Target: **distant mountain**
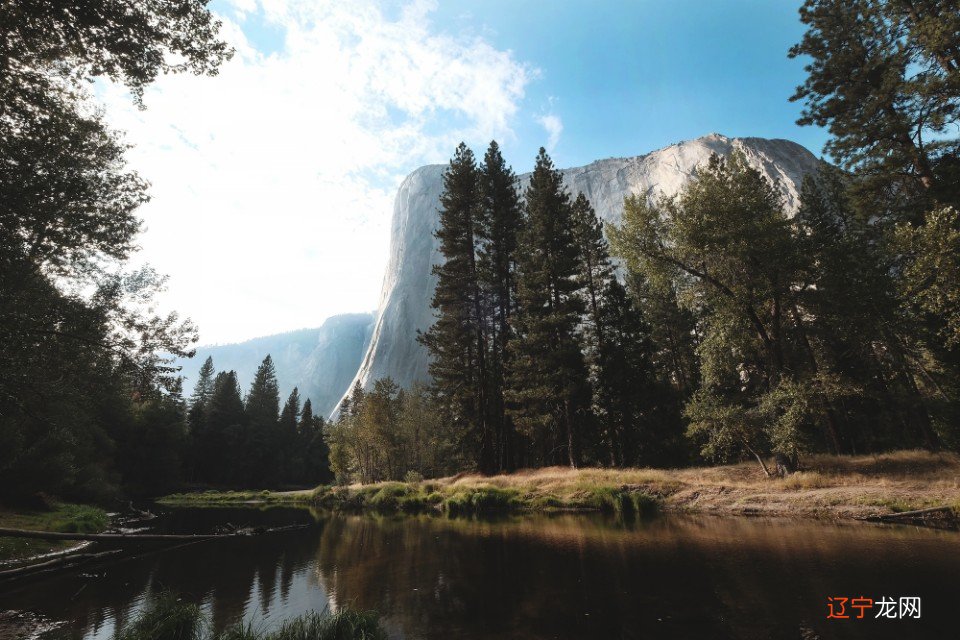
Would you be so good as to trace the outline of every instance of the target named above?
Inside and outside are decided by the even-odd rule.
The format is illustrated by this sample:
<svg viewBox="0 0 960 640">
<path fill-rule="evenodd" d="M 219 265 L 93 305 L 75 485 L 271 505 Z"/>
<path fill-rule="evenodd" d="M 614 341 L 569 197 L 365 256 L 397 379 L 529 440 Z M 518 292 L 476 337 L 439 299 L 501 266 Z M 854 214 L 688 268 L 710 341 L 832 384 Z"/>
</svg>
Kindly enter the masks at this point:
<svg viewBox="0 0 960 640">
<path fill-rule="evenodd" d="M 344 394 L 360 366 L 372 334 L 374 317 L 372 313 L 357 313 L 329 317 L 320 328 L 305 329 L 252 339 L 241 343 L 197 347 L 194 358 L 178 360 L 184 380 L 184 394 L 189 395 L 195 385 L 200 367 L 207 357 L 212 357 L 216 371 L 235 370 L 243 393 L 247 391 L 261 362 L 268 353 L 274 361 L 282 400 L 297 386 L 302 399 L 310 398 L 316 414 L 329 415 Z"/>
<path fill-rule="evenodd" d="M 368 388 L 378 379 L 389 376 L 403 388 L 428 379 L 428 359 L 425 347 L 417 341 L 418 331 L 426 331 L 435 320 L 430 301 L 437 281 L 430 268 L 442 261 L 438 239 L 433 235 L 439 220 L 439 199 L 443 186 L 442 177 L 447 165 L 429 165 L 417 169 L 404 180 L 397 193 L 392 223 L 389 261 L 384 279 L 374 334 L 355 379 Z M 565 183 L 572 193 L 583 192 L 605 223 L 620 223 L 625 195 L 643 195 L 651 201 L 662 195 L 673 196 L 695 177 L 699 166 L 703 166 L 714 153 L 726 158 L 735 152 L 743 154 L 749 164 L 777 185 L 788 211 L 796 211 L 799 205 L 799 188 L 804 176 L 818 169 L 818 159 L 802 146 L 788 140 L 755 138 L 729 138 L 716 133 L 693 140 L 679 143 L 641 156 L 600 160 L 585 166 L 562 170 Z M 530 173 L 517 177 L 521 194 L 529 182 Z"/>
</svg>

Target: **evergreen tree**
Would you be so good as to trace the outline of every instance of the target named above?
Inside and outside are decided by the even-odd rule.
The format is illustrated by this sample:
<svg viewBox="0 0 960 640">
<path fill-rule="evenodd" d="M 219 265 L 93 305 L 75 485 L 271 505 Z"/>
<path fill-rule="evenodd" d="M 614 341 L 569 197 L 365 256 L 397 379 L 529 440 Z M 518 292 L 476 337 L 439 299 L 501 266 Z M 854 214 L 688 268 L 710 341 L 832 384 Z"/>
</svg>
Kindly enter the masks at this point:
<svg viewBox="0 0 960 640">
<path fill-rule="evenodd" d="M 309 397 L 304 401 L 300 416 L 300 420 L 298 424 L 298 428 L 312 424 L 313 418 L 312 403 Z"/>
<path fill-rule="evenodd" d="M 951 136 L 960 121 L 960 51 L 956 41 L 960 19 L 955 6 L 932 0 L 807 0 L 800 11 L 801 21 L 809 27 L 801 42 L 791 49 L 790 56 L 811 56 L 807 79 L 792 98 L 806 102 L 800 124 L 828 127 L 832 137 L 825 147 L 845 168 L 857 170 L 863 178 L 877 178 L 880 186 L 898 185 L 895 191 L 901 198 L 912 190 L 932 191 L 935 197 L 957 205 L 959 176 L 957 161 L 958 139 Z"/>
<path fill-rule="evenodd" d="M 208 482 L 221 484 L 233 482 L 243 477 L 240 469 L 241 457 L 247 445 L 245 411 L 235 371 L 217 373 L 214 383 L 214 389 L 209 401 L 204 426 L 198 437 L 198 478 Z"/>
<path fill-rule="evenodd" d="M 215 371 L 213 363 L 212 356 L 208 356 L 201 367 L 198 374 L 198 379 L 190 399 L 191 406 L 199 405 L 204 406 L 208 402 L 214 391 L 214 381 Z"/>
<path fill-rule="evenodd" d="M 214 380 L 215 372 L 212 359 L 209 355 L 199 371 L 198 380 L 195 386 L 187 413 L 187 426 L 191 445 L 187 463 L 189 467 L 191 477 L 195 476 L 195 469 L 198 462 L 197 453 L 199 446 L 199 437 L 204 429 L 204 424 L 206 409 L 214 390 Z"/>
<path fill-rule="evenodd" d="M 507 391 L 508 410 L 519 430 L 532 440 L 535 458 L 541 463 L 565 463 L 575 467 L 579 464 L 581 427 L 588 421 L 590 391 L 577 328 L 584 309 L 579 280 L 581 257 L 574 233 L 573 209 L 563 184 L 562 174 L 555 169 L 545 150 L 541 148 L 525 195 L 526 225 L 520 235 L 518 254 L 518 311 L 515 317 L 516 334 L 511 337 Z"/>
<path fill-rule="evenodd" d="M 285 481 L 293 481 L 302 476 L 303 458 L 303 452 L 298 441 L 298 427 L 301 412 L 299 390 L 295 387 L 291 392 L 281 411 L 278 422 L 278 464 L 279 476 Z"/>
<path fill-rule="evenodd" d="M 864 247 L 881 256 L 879 276 L 869 281 L 883 285 L 871 292 L 857 286 L 857 280 L 836 270 L 833 283 L 894 303 L 877 311 L 887 321 L 873 325 L 879 333 L 858 336 L 842 329 L 838 333 L 856 344 L 867 335 L 874 340 L 865 392 L 865 406 L 877 392 L 887 408 L 901 392 L 908 409 L 883 414 L 898 415 L 906 433 L 922 433 L 921 443 L 933 449 L 953 429 L 958 395 L 954 382 L 960 375 L 960 351 L 950 337 L 958 319 L 952 300 L 960 299 L 955 253 L 960 222 L 955 210 L 960 204 L 960 138 L 955 134 L 960 120 L 960 47 L 956 46 L 960 17 L 955 4 L 928 0 L 806 0 L 800 16 L 809 29 L 790 54 L 811 56 L 807 80 L 792 99 L 805 101 L 805 109 L 799 123 L 830 127 L 827 149 L 845 168 L 856 172 L 838 199 L 858 220 L 852 228 L 869 231 L 875 244 L 854 246 L 851 255 L 864 257 Z M 871 432 L 850 434 L 853 443 L 887 437 Z M 847 328 L 860 325 L 863 316 L 851 316 Z M 842 228 L 837 245 L 848 244 Z M 852 363 L 843 366 L 858 379 Z M 811 295 L 824 304 L 828 297 Z M 852 304 L 853 312 L 863 304 Z"/>
<path fill-rule="evenodd" d="M 486 306 L 485 313 L 489 336 L 487 367 L 489 372 L 489 417 L 494 434 L 494 467 L 498 470 L 508 470 L 514 467 L 514 439 L 512 422 L 506 412 L 504 398 L 507 346 L 511 333 L 511 321 L 516 305 L 516 266 L 517 236 L 524 220 L 514 173 L 504 160 L 496 141 L 492 141 L 485 155 L 480 174 L 482 204 L 479 233 L 481 240 L 478 254 L 479 276 Z"/>
<path fill-rule="evenodd" d="M 329 461 L 330 452 L 326 439 L 327 425 L 322 416 L 314 416 L 310 398 L 304 401 L 297 430 L 297 437 L 301 454 L 301 474 L 295 481 L 311 485 L 320 484 L 328 484 L 334 480 Z"/>
<path fill-rule="evenodd" d="M 249 443 L 244 468 L 252 481 L 267 484 L 278 480 L 280 469 L 281 439 L 278 427 L 280 398 L 275 369 L 271 356 L 267 355 L 258 368 L 245 401 L 245 409 L 249 432 Z"/>
<path fill-rule="evenodd" d="M 472 151 L 461 142 L 443 178 L 444 190 L 441 196 L 440 227 L 436 232 L 444 262 L 434 267 L 437 283 L 431 305 L 436 311 L 436 322 L 419 339 L 426 346 L 431 357 L 429 369 L 437 396 L 448 408 L 453 419 L 467 426 L 476 444 L 478 465 L 484 472 L 495 469 L 493 433 L 489 423 L 487 353 L 484 307 L 477 262 L 477 233 L 481 218 L 481 195 L 479 173 Z"/>
<path fill-rule="evenodd" d="M 650 342 L 646 325 L 624 288 L 617 280 L 601 222 L 586 197 L 581 192 L 573 203 L 574 234 L 580 249 L 582 293 L 586 310 L 581 327 L 584 338 L 584 356 L 590 371 L 590 380 L 593 393 L 593 412 L 599 429 L 593 445 L 595 459 L 615 466 L 638 463 L 638 447 L 642 441 L 648 454 L 657 448 L 653 440 L 662 435 L 649 428 L 653 422 L 654 376 L 650 362 Z M 648 428 L 640 435 L 641 421 Z"/>
<path fill-rule="evenodd" d="M 166 394 L 154 394 L 135 405 L 132 422 L 122 435 L 117 436 L 117 463 L 125 490 L 131 495 L 139 497 L 151 497 L 177 490 L 184 477 L 184 465 L 191 442 L 185 429 L 183 400 L 178 392 Z"/>
<path fill-rule="evenodd" d="M 802 189 L 802 205 L 797 216 L 799 250 L 808 257 L 807 276 L 810 285 L 799 291 L 797 306 L 791 310 L 806 361 L 816 374 L 830 377 L 833 389 L 843 391 L 845 412 L 832 408 L 828 417 L 839 425 L 844 447 L 853 451 L 883 449 L 897 445 L 936 447 L 939 439 L 933 429 L 932 397 L 922 392 L 930 374 L 911 364 L 934 359 L 925 343 L 929 339 L 909 300 L 896 286 L 906 281 L 898 257 L 888 248 L 888 230 L 883 223 L 869 219 L 858 211 L 858 199 L 850 196 L 850 177 L 824 164 L 817 176 L 806 179 Z M 910 234 L 923 232 L 903 225 L 898 230 Z M 941 264 L 934 272 L 950 274 Z"/>
</svg>

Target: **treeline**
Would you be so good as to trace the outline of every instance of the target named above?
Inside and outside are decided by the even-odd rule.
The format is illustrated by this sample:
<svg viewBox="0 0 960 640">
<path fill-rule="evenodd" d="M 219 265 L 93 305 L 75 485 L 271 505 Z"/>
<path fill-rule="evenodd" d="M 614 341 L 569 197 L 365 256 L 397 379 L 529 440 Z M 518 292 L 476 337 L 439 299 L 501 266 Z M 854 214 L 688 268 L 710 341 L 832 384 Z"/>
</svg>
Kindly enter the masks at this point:
<svg viewBox="0 0 960 640">
<path fill-rule="evenodd" d="M 437 321 L 420 339 L 429 352 L 435 410 L 462 429 L 464 441 L 479 469 L 488 472 L 554 464 L 595 464 L 626 465 L 665 463 L 676 459 L 676 411 L 671 411 L 672 390 L 659 379 L 653 364 L 649 328 L 633 296 L 617 278 L 599 219 L 583 194 L 572 200 L 546 152 L 542 148 L 522 200 L 513 174 L 493 142 L 478 166 L 470 149 L 460 144 L 444 176 L 438 237 L 444 262 L 433 269 L 438 281 L 432 302 Z"/>
<path fill-rule="evenodd" d="M 188 476 L 192 482 L 237 487 L 274 487 L 282 485 L 314 485 L 328 482 L 333 479 L 328 462 L 328 449 L 325 440 L 325 419 L 321 416 L 314 415 L 310 398 L 302 402 L 295 387 L 281 408 L 277 379 L 271 356 L 267 355 L 259 367 L 246 397 L 242 397 L 235 371 L 215 372 L 212 358 L 208 357 L 202 366 L 187 411 L 189 446 L 187 458 Z"/>
<path fill-rule="evenodd" d="M 331 465 L 338 478 L 368 481 L 448 474 L 475 467 L 487 473 L 554 464 L 642 465 L 683 462 L 683 448 L 679 438 L 680 396 L 657 370 L 649 328 L 631 290 L 618 280 L 601 224 L 586 197 L 570 198 L 547 153 L 541 149 L 529 186 L 521 199 L 515 176 L 494 141 L 479 166 L 471 150 L 461 143 L 444 176 L 438 237 L 444 262 L 433 269 L 438 282 L 432 303 L 437 321 L 420 339 L 430 353 L 431 386 L 401 391 L 391 379 L 380 380 L 366 393 L 358 384 L 341 406 L 339 419 L 330 432 Z"/>
<path fill-rule="evenodd" d="M 0 3 L 0 374 L 0 502 L 23 501 L 40 492 L 81 499 L 107 500 L 121 493 L 157 493 L 179 483 L 180 456 L 187 441 L 177 375 L 162 353 L 185 357 L 197 336 L 193 326 L 174 315 L 158 316 L 152 312 L 151 296 L 163 286 L 163 279 L 148 269 L 129 272 L 124 263 L 134 251 L 141 223 L 135 212 L 148 198 L 146 182 L 125 165 L 126 144 L 89 103 L 88 81 L 99 76 L 125 83 L 138 103 L 146 86 L 161 72 L 187 72 L 212 75 L 231 52 L 217 37 L 218 24 L 202 3 L 164 0 L 130 10 L 129 3 L 99 3 L 81 11 L 72 3 L 49 1 Z"/>
</svg>

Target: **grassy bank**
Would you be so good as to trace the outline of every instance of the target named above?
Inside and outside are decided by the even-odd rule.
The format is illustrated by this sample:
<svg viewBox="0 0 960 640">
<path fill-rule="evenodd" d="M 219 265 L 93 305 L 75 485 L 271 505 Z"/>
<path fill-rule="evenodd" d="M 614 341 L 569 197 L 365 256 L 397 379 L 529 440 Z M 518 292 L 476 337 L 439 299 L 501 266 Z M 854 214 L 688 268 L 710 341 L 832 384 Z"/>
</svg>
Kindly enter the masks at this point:
<svg viewBox="0 0 960 640">
<path fill-rule="evenodd" d="M 189 505 L 208 506 L 220 504 L 228 505 L 233 504 L 274 504 L 310 503 L 313 491 L 290 491 L 284 492 L 263 490 L 224 491 L 206 490 L 206 491 L 171 494 L 158 499 L 157 503 L 182 506 Z"/>
<path fill-rule="evenodd" d="M 71 533 L 97 533 L 103 531 L 109 523 L 109 518 L 104 510 L 91 506 L 62 503 L 54 503 L 48 510 L 16 510 L 0 507 L 0 527 Z M 14 561 L 42 554 L 65 550 L 78 544 L 71 541 L 55 541 L 0 537 L 0 561 Z"/>
<path fill-rule="evenodd" d="M 334 510 L 361 510 L 421 512 L 435 511 L 453 514 L 522 511 L 596 510 L 623 512 L 642 512 L 657 509 L 726 514 L 782 515 L 812 517 L 857 518 L 939 506 L 960 507 L 960 457 L 954 454 L 933 454 L 921 451 L 902 451 L 872 456 L 813 456 L 804 461 L 803 470 L 784 478 L 766 478 L 756 463 L 668 470 L 646 469 L 572 469 L 555 467 L 495 476 L 468 474 L 416 483 L 391 482 L 343 487 L 320 487 L 312 492 L 257 493 L 257 500 L 281 503 L 310 503 Z M 168 497 L 168 503 L 239 502 L 250 501 L 246 493 L 220 494 L 203 493 Z"/>
</svg>

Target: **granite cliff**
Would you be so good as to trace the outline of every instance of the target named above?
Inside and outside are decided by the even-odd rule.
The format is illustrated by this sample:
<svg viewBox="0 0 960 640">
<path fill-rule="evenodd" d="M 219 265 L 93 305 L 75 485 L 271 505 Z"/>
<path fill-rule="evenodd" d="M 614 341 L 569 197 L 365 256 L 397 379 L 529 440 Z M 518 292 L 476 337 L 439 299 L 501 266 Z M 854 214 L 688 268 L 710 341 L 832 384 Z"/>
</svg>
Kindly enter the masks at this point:
<svg viewBox="0 0 960 640">
<path fill-rule="evenodd" d="M 415 170 L 401 183 L 395 202 L 391 233 L 390 254 L 371 340 L 355 378 L 368 388 L 375 380 L 389 376 L 403 387 L 428 379 L 426 350 L 416 341 L 418 331 L 424 331 L 434 322 L 430 302 L 436 281 L 430 270 L 441 258 L 433 233 L 438 223 L 438 205 L 445 165 L 428 165 Z M 697 170 L 713 153 L 726 157 L 735 152 L 743 153 L 749 163 L 777 185 L 788 211 L 795 211 L 799 205 L 799 189 L 803 176 L 816 170 L 818 160 L 809 150 L 788 140 L 753 138 L 729 138 L 715 133 L 694 140 L 682 142 L 641 156 L 599 160 L 588 165 L 563 170 L 565 182 L 572 194 L 583 191 L 605 223 L 619 223 L 624 196 L 640 194 L 652 200 L 662 195 L 673 196 L 696 175 Z M 521 193 L 526 187 L 529 174 L 519 175 Z"/>
</svg>

